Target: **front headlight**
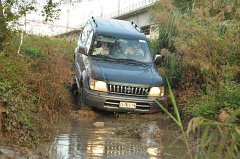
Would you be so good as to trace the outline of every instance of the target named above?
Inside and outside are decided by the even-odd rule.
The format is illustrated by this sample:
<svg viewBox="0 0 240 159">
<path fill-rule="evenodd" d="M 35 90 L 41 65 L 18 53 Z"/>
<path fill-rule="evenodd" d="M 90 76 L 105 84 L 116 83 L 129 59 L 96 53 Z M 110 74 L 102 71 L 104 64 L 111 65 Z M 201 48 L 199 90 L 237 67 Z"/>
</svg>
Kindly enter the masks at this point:
<svg viewBox="0 0 240 159">
<path fill-rule="evenodd" d="M 155 96 L 153 97 L 162 96 L 160 97 L 164 96 L 164 86 L 160 86 L 162 87 L 152 87 L 149 92 L 148 96 Z"/>
<path fill-rule="evenodd" d="M 107 86 L 107 84 L 105 82 L 92 79 L 89 80 L 90 89 L 98 91 L 107 92 L 108 91 Z"/>
</svg>

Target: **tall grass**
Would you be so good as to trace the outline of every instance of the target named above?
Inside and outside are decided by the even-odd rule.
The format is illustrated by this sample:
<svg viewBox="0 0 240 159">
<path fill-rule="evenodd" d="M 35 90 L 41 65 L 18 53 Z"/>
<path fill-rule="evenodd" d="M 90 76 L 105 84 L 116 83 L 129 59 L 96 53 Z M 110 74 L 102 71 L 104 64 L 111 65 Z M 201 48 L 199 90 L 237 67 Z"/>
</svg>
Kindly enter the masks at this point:
<svg viewBox="0 0 240 159">
<path fill-rule="evenodd" d="M 181 135 L 187 148 L 188 152 L 183 158 L 192 158 L 190 159 L 205 158 L 209 159 L 216 158 L 237 159 L 240 154 L 240 129 L 239 125 L 233 123 L 234 120 L 236 122 L 238 116 L 240 116 L 240 108 L 235 111 L 224 123 L 211 120 L 201 117 L 197 117 L 190 120 L 187 127 L 187 130 L 185 130 L 177 103 L 171 88 L 168 80 L 167 80 L 168 89 L 174 112 L 172 113 L 167 110 L 160 102 L 156 101 L 161 109 L 177 124 L 180 129 L 182 133 Z M 197 142 L 197 147 L 191 147 L 191 142 L 189 139 L 191 133 Z"/>
<path fill-rule="evenodd" d="M 162 64 L 165 75 L 169 80 L 167 84 L 169 88 L 170 97 L 174 110 L 173 115 L 159 103 L 159 105 L 181 129 L 183 139 L 188 149 L 188 158 L 237 158 L 239 154 L 239 131 L 240 115 L 239 111 L 240 75 L 239 69 L 240 53 L 240 43 L 239 28 L 240 24 L 239 17 L 239 10 L 240 4 L 238 0 L 231 1 L 219 0 L 210 1 L 206 0 L 199 1 L 195 0 L 183 1 L 174 1 L 183 3 L 177 6 L 165 4 L 175 4 L 170 0 L 164 0 L 158 2 L 153 10 L 153 20 L 159 27 L 159 37 L 155 45 L 155 50 L 159 49 L 161 53 L 168 51 Z M 186 132 L 183 127 L 179 107 L 181 103 L 181 112 L 189 116 L 197 116 L 189 122 Z M 189 138 L 193 133 L 198 144 L 194 148 L 190 146 Z M 174 98 L 170 85 L 177 93 Z M 179 104 L 178 106 L 175 97 L 176 97 Z"/>
<path fill-rule="evenodd" d="M 184 129 L 182 120 L 180 114 L 176 101 L 171 88 L 170 85 L 169 81 L 167 80 L 166 80 L 167 82 L 170 98 L 172 102 L 174 110 L 174 114 L 170 113 L 159 101 L 156 101 L 162 110 L 177 124 L 180 129 L 181 130 L 185 145 L 186 145 L 188 152 L 187 156 L 188 156 L 192 159 L 193 159 L 193 154 L 192 154 L 190 146 L 189 141 L 186 134 Z"/>
</svg>

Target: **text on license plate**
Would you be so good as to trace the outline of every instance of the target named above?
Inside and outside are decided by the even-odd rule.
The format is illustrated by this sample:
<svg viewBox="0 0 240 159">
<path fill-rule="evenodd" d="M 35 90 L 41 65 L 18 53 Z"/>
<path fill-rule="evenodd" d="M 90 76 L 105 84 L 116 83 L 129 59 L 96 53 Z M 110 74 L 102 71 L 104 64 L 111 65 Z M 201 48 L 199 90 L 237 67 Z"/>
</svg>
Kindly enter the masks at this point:
<svg viewBox="0 0 240 159">
<path fill-rule="evenodd" d="M 134 108 L 132 109 L 136 108 L 136 103 L 124 102 L 120 102 L 120 103 L 119 107 L 122 108 Z"/>
</svg>

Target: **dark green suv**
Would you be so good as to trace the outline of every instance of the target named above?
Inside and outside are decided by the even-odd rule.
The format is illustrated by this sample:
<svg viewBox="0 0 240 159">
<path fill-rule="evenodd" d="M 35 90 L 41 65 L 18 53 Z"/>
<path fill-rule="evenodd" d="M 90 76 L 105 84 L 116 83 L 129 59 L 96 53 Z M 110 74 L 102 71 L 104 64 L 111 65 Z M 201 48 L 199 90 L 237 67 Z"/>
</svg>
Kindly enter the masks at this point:
<svg viewBox="0 0 240 159">
<path fill-rule="evenodd" d="M 162 78 L 155 68 L 155 62 L 161 61 L 159 55 L 153 62 L 153 58 L 149 48 L 149 41 L 142 31 L 135 23 L 121 20 L 97 18 L 92 17 L 86 24 L 80 35 L 74 56 L 76 80 L 79 93 L 79 105 L 86 105 L 109 111 L 122 112 L 128 112 L 151 113 L 160 111 L 160 108 L 156 102 L 156 100 L 163 103 L 165 100 L 165 93 Z"/>
</svg>

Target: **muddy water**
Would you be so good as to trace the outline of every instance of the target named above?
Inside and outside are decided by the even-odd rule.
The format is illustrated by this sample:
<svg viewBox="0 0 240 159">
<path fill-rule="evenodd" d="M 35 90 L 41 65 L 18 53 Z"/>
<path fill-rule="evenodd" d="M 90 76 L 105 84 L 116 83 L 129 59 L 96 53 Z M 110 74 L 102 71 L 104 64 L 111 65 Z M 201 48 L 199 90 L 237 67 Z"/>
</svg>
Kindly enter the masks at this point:
<svg viewBox="0 0 240 159">
<path fill-rule="evenodd" d="M 72 158 L 76 159 L 89 158 L 99 159 L 103 158 L 116 159 L 164 159 L 179 158 L 179 156 L 183 156 L 186 152 L 182 142 L 173 143 L 179 135 L 175 124 L 171 120 L 166 118 L 163 114 L 139 115 L 125 115 L 120 117 L 113 114 L 109 114 L 93 111 L 87 111 L 85 112 L 76 112 L 72 114 L 72 118 L 67 121 L 61 122 L 58 126 L 60 130 L 54 141 L 38 148 L 42 151 L 41 154 L 47 158 L 56 159 L 65 159 Z M 150 126 L 145 128 L 143 138 L 128 138 L 115 133 L 117 129 L 122 128 L 128 123 L 133 121 L 149 124 Z M 156 139 L 152 139 L 151 136 L 153 131 L 159 131 L 160 135 Z M 155 128 L 150 124 L 155 123 Z M 127 118 L 127 120 L 122 120 L 123 118 Z"/>
</svg>

